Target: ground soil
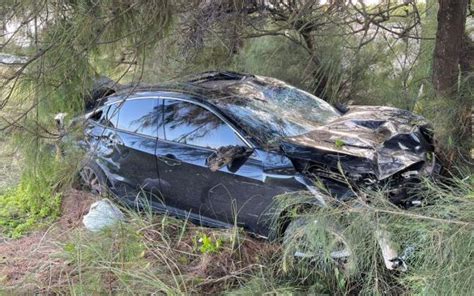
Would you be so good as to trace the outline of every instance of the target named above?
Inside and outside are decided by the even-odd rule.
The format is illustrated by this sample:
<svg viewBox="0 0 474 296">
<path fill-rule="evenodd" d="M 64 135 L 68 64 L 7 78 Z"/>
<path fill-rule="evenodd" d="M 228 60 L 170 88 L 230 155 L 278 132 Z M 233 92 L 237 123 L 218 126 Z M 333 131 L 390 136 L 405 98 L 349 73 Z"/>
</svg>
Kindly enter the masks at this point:
<svg viewBox="0 0 474 296">
<path fill-rule="evenodd" d="M 68 263 L 59 256 L 63 248 L 62 242 L 68 237 L 68 233 L 74 228 L 81 227 L 82 221 L 82 216 L 86 214 L 91 203 L 95 201 L 96 197 L 87 193 L 75 190 L 71 190 L 65 194 L 62 205 L 62 213 L 61 217 L 57 222 L 45 229 L 31 233 L 19 239 L 13 240 L 6 240 L 0 241 L 0 285 L 7 291 L 16 291 L 21 288 L 22 293 L 32 293 L 49 294 L 48 289 L 58 285 L 62 285 L 65 280 L 61 275 L 68 270 Z"/>
</svg>

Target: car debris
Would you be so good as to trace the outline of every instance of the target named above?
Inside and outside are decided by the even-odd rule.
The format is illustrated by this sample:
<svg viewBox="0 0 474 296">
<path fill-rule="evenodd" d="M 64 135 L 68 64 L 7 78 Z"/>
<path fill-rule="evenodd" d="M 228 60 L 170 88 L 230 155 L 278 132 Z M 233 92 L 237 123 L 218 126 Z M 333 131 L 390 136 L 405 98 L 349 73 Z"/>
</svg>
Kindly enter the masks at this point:
<svg viewBox="0 0 474 296">
<path fill-rule="evenodd" d="M 91 205 L 89 211 L 83 218 L 83 223 L 87 230 L 94 232 L 97 232 L 114 225 L 119 222 L 124 221 L 125 218 L 123 213 L 108 199 L 103 199 L 96 202 Z"/>
<path fill-rule="evenodd" d="M 384 229 L 380 228 L 375 231 L 377 241 L 381 250 L 385 266 L 388 270 L 407 271 L 407 265 L 404 257 L 400 256 L 396 250 L 396 246 L 391 239 L 390 233 Z"/>
</svg>

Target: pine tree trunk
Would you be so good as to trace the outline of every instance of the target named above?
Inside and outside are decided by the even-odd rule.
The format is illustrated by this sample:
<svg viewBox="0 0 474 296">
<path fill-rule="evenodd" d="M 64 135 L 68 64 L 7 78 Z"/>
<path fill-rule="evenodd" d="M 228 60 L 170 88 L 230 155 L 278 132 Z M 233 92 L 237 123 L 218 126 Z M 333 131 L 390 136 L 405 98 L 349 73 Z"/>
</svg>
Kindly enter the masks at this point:
<svg viewBox="0 0 474 296">
<path fill-rule="evenodd" d="M 459 72 L 459 68 L 463 45 L 463 39 L 465 28 L 467 6 L 468 0 L 439 0 L 438 21 L 438 27 L 436 37 L 436 41 L 434 53 L 433 70 L 433 74 L 432 78 L 434 87 L 438 95 L 443 96 L 449 96 L 455 93 L 456 89 Z"/>
<path fill-rule="evenodd" d="M 432 78 L 433 84 L 436 94 L 440 99 L 449 100 L 451 107 L 454 111 L 449 119 L 451 124 L 449 136 L 451 144 L 447 151 L 447 158 L 449 163 L 453 164 L 459 155 L 468 155 L 470 150 L 471 124 L 471 100 L 464 90 L 470 86 L 464 83 L 464 89 L 458 92 L 459 82 L 465 80 L 464 76 L 466 72 L 466 49 L 465 28 L 468 0 L 439 0 L 438 22 L 434 53 Z"/>
</svg>

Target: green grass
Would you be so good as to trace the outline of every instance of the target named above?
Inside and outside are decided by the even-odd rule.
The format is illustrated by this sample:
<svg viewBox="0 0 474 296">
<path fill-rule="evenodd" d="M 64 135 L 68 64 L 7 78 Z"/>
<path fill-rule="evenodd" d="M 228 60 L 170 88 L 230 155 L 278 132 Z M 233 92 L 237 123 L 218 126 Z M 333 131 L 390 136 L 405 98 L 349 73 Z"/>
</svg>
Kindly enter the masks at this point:
<svg viewBox="0 0 474 296">
<path fill-rule="evenodd" d="M 310 220 L 319 222 L 305 229 L 305 241 L 291 241 L 284 245 L 284 250 L 293 250 L 295 244 L 304 249 L 311 249 L 311 244 L 328 246 L 322 254 L 328 254 L 331 250 L 331 241 L 325 233 L 327 226 L 333 227 L 337 225 L 338 232 L 345 238 L 355 259 L 354 265 L 347 269 L 341 271 L 337 265 L 325 265 L 326 269 L 322 271 L 308 267 L 309 262 L 302 260 L 294 261 L 281 259 L 282 269 L 294 274 L 294 278 L 304 279 L 298 285 L 307 285 L 311 287 L 323 283 L 331 293 L 342 294 L 358 293 L 367 294 L 392 294 L 405 293 L 419 295 L 467 295 L 474 289 L 474 272 L 471 267 L 474 261 L 474 190 L 472 177 L 468 175 L 463 179 L 458 178 L 451 180 L 449 186 L 443 183 L 436 183 L 426 180 L 422 194 L 426 202 L 423 207 L 404 210 L 398 208 L 389 203 L 383 192 L 370 192 L 368 204 L 363 197 L 348 204 L 342 204 L 336 207 L 303 212 L 290 212 L 293 218 L 305 216 Z M 408 248 L 414 249 L 414 254 L 406 259 L 409 267 L 407 272 L 398 274 L 384 269 L 375 233 L 379 229 L 384 229 L 392 234 L 392 239 L 396 244 L 400 252 Z M 289 201 L 282 197 L 281 206 L 295 203 L 293 195 Z M 300 196 L 301 201 L 308 198 L 304 196 Z M 325 240 L 325 244 L 318 243 Z"/>
</svg>

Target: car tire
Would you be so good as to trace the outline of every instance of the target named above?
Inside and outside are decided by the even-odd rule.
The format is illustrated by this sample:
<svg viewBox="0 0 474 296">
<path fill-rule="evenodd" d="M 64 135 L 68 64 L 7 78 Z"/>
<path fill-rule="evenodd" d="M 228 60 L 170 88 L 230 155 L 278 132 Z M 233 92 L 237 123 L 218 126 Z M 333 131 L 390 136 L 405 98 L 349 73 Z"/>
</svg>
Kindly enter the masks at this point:
<svg viewBox="0 0 474 296">
<path fill-rule="evenodd" d="M 317 226 L 318 232 L 318 237 L 313 236 L 312 228 L 310 223 L 319 223 L 314 217 L 301 217 L 295 219 L 290 222 L 284 232 L 283 239 L 283 246 L 284 250 L 283 261 L 283 269 L 287 271 L 296 266 L 302 264 L 319 270 L 325 272 L 335 268 L 341 269 L 348 274 L 353 272 L 355 265 L 355 259 L 348 242 L 340 230 L 335 225 L 327 226 Z M 323 244 L 330 243 L 330 246 Z"/>
<path fill-rule="evenodd" d="M 104 173 L 100 167 L 93 161 L 89 160 L 84 163 L 79 171 L 79 181 L 81 188 L 89 191 L 94 194 L 101 195 L 105 195 L 107 192 L 107 179 Z"/>
</svg>

